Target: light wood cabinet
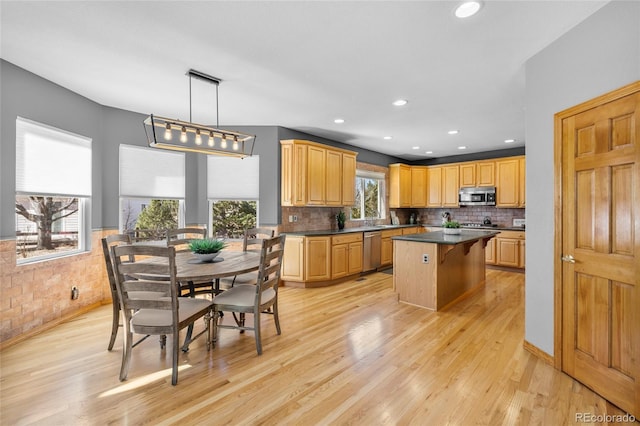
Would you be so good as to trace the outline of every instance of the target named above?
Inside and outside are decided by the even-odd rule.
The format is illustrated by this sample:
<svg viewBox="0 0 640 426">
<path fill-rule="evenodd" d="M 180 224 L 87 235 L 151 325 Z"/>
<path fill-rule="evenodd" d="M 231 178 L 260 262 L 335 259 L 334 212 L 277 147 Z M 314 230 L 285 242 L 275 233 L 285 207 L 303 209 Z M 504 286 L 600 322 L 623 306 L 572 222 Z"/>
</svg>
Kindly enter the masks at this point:
<svg viewBox="0 0 640 426">
<path fill-rule="evenodd" d="M 522 231 L 501 231 L 501 233 L 490 241 L 495 241 L 495 260 L 493 264 L 517 268 L 525 268 L 525 233 Z M 487 250 L 485 250 L 485 258 L 488 258 Z"/>
<path fill-rule="evenodd" d="M 362 261 L 363 249 L 363 233 L 353 233 L 332 237 L 331 260 L 331 279 L 335 279 L 361 272 L 363 265 Z"/>
<path fill-rule="evenodd" d="M 486 246 L 485 249 L 485 263 L 488 264 L 496 264 L 496 238 L 494 237 L 488 241 Z"/>
<path fill-rule="evenodd" d="M 519 159 L 519 207 L 526 207 L 526 161 L 524 156 Z"/>
<path fill-rule="evenodd" d="M 496 160 L 496 207 L 511 207 L 515 208 L 524 206 L 524 187 L 525 183 L 524 170 L 524 157 L 511 157 L 503 159 Z"/>
<path fill-rule="evenodd" d="M 281 145 L 281 205 L 286 206 L 352 206 L 355 200 L 356 152 L 343 150 L 308 141 L 298 140 L 282 140 Z"/>
<path fill-rule="evenodd" d="M 394 208 L 404 208 L 411 207 L 412 185 L 412 177 L 411 166 L 403 164 L 391 164 L 389 167 L 389 182 L 390 186 L 389 191 L 389 207 Z"/>
<path fill-rule="evenodd" d="M 525 268 L 525 257 L 526 259 L 525 252 L 526 251 L 525 249 L 526 241 L 523 239 L 524 240 L 520 240 L 520 256 L 519 265 L 517 265 L 521 268 Z"/>
<path fill-rule="evenodd" d="M 450 166 L 443 166 L 442 206 L 444 207 L 458 207 L 459 183 L 459 165 L 452 165 Z"/>
<path fill-rule="evenodd" d="M 427 171 L 426 167 L 416 166 L 411 166 L 411 207 L 417 207 L 415 208 L 423 207 L 427 207 Z"/>
<path fill-rule="evenodd" d="M 476 162 L 470 162 L 468 163 L 464 163 L 460 164 L 459 168 L 460 174 L 460 187 L 473 187 L 477 186 L 476 183 Z"/>
<path fill-rule="evenodd" d="M 403 230 L 399 228 L 394 229 L 383 230 L 381 233 L 381 266 L 391 265 L 393 262 L 393 242 L 392 237 L 401 235 L 403 234 Z"/>
<path fill-rule="evenodd" d="M 304 281 L 321 281 L 331 279 L 331 237 L 327 236 L 319 237 L 305 237 L 304 270 Z"/>
<path fill-rule="evenodd" d="M 459 171 L 460 187 L 472 187 L 495 186 L 495 161 L 470 161 L 472 162 L 460 163 L 459 166 Z"/>
<path fill-rule="evenodd" d="M 427 170 L 427 207 L 442 207 L 442 167 L 428 167 Z"/>
</svg>

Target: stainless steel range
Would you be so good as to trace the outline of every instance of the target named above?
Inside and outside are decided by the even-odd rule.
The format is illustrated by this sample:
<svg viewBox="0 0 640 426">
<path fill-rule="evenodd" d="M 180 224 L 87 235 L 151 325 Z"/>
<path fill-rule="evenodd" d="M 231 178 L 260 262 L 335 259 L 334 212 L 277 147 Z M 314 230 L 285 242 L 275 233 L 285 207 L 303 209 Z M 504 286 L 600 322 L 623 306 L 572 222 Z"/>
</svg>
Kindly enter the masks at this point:
<svg viewBox="0 0 640 426">
<path fill-rule="evenodd" d="M 468 223 L 460 223 L 461 227 L 466 228 L 488 228 L 497 227 L 497 224 L 487 224 L 480 222 L 470 222 Z"/>
</svg>

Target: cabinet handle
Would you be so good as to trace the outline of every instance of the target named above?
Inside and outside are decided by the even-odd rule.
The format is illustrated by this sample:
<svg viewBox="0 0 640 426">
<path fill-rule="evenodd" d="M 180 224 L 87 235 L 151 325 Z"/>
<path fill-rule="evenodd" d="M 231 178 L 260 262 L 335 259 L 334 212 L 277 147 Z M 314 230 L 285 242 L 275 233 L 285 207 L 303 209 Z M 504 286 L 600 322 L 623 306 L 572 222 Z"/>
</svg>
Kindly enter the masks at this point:
<svg viewBox="0 0 640 426">
<path fill-rule="evenodd" d="M 562 261 L 569 263 L 576 263 L 576 262 L 575 258 L 571 255 L 566 255 L 561 258 Z"/>
</svg>

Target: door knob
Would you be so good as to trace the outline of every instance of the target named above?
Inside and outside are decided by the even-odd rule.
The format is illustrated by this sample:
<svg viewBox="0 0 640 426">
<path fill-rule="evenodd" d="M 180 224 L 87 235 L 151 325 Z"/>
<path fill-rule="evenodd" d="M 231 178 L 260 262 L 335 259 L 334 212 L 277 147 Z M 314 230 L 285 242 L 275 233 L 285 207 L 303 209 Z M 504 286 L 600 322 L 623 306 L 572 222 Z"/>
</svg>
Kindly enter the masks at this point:
<svg viewBox="0 0 640 426">
<path fill-rule="evenodd" d="M 576 263 L 576 262 L 575 258 L 571 255 L 566 255 L 561 258 L 562 261 L 570 263 Z"/>
</svg>

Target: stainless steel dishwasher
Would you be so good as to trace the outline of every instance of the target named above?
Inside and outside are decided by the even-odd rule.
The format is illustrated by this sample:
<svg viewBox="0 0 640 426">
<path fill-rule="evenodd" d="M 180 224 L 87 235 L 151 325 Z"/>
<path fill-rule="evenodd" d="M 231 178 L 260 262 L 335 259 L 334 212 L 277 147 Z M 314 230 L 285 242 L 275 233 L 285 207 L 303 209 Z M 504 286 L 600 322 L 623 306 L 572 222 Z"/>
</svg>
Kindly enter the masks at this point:
<svg viewBox="0 0 640 426">
<path fill-rule="evenodd" d="M 372 231 L 370 232 L 364 232 L 363 253 L 363 272 L 366 272 L 377 269 L 380 265 L 381 261 L 381 231 Z"/>
</svg>

